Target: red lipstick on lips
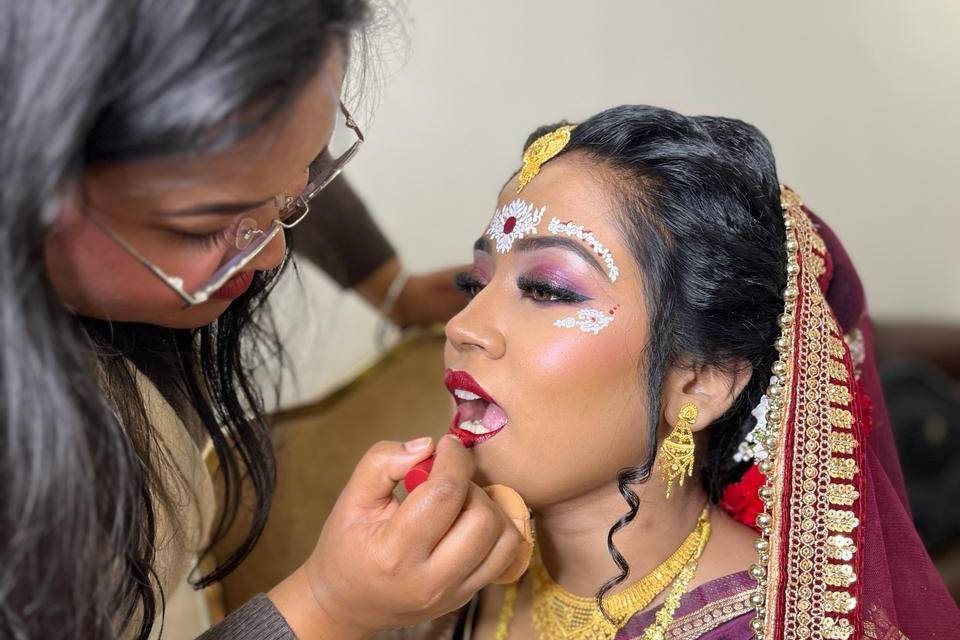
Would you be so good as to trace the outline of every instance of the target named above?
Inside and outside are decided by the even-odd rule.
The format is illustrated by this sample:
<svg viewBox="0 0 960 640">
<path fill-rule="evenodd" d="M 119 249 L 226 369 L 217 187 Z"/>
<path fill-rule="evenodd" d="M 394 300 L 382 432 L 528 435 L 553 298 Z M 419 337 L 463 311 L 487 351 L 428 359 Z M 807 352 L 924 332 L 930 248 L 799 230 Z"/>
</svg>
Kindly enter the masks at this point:
<svg viewBox="0 0 960 640">
<path fill-rule="evenodd" d="M 506 424 L 507 418 L 505 413 L 471 375 L 464 371 L 447 370 L 443 382 L 454 397 L 458 407 L 448 433 L 457 437 L 466 448 L 471 448 L 495 436 Z M 404 478 L 404 486 L 409 493 L 427 479 L 432 468 L 434 460 L 432 456 L 412 468 Z M 464 417 L 491 430 L 486 433 L 478 434 L 459 427 Z M 455 395 L 456 390 L 465 391 L 477 396 L 478 399 L 466 400 Z"/>
<path fill-rule="evenodd" d="M 493 399 L 474 379 L 470 374 L 464 371 L 456 371 L 448 370 L 445 375 L 444 383 L 455 399 L 458 409 L 454 416 L 449 432 L 459 438 L 466 448 L 470 448 L 495 436 L 505 425 L 507 421 L 506 414 Z M 460 427 L 464 419 L 480 423 L 489 430 L 487 433 L 477 434 Z M 465 400 L 454 395 L 456 390 L 466 391 L 480 397 L 476 400 Z"/>
<path fill-rule="evenodd" d="M 245 292 L 252 283 L 255 273 L 253 270 L 241 272 L 229 280 L 219 289 L 211 295 L 211 298 L 216 298 L 230 300 L 237 298 Z"/>
</svg>

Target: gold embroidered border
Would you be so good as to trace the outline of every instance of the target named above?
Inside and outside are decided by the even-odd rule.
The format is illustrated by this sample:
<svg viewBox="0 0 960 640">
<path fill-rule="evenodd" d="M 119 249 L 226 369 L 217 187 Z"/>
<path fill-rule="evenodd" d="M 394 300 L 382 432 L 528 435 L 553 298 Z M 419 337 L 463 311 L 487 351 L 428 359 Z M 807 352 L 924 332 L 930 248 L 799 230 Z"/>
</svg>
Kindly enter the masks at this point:
<svg viewBox="0 0 960 640">
<path fill-rule="evenodd" d="M 850 506 L 859 498 L 860 494 L 858 490 L 853 485 L 836 483 L 830 483 L 827 488 L 828 501 L 832 504 Z"/>
<path fill-rule="evenodd" d="M 777 447 L 768 448 L 773 454 L 773 464 L 766 464 L 767 483 L 760 496 L 766 498 L 769 513 L 761 513 L 757 521 L 763 533 L 757 544 L 761 563 L 750 571 L 758 581 L 758 592 L 751 601 L 761 616 L 752 623 L 759 638 L 791 640 L 848 640 L 855 630 L 849 616 L 857 600 L 846 590 L 856 583 L 855 558 L 856 548 L 852 539 L 837 534 L 852 532 L 859 524 L 853 505 L 859 497 L 855 483 L 860 470 L 853 453 L 858 444 L 853 433 L 854 413 L 848 408 L 853 400 L 853 373 L 840 330 L 817 281 L 825 272 L 825 246 L 795 194 L 784 187 L 782 194 L 788 231 L 788 277 L 785 312 L 780 321 L 785 333 L 777 345 L 783 361 L 779 383 L 785 391 L 781 423 L 773 427 Z M 792 410 L 794 421 L 789 435 L 785 428 Z M 832 481 L 837 478 L 855 481 L 851 486 Z M 783 460 L 789 447 L 790 460 Z"/>
<path fill-rule="evenodd" d="M 674 620 L 668 628 L 664 640 L 694 640 L 699 638 L 704 634 L 734 619 L 750 612 L 752 608 L 749 601 L 751 591 L 744 591 L 728 597 L 712 602 L 689 614 Z"/>
<path fill-rule="evenodd" d="M 852 454 L 854 449 L 858 444 L 856 440 L 850 432 L 833 431 L 830 435 L 831 450 L 832 449 L 834 453 L 841 453 Z"/>
</svg>

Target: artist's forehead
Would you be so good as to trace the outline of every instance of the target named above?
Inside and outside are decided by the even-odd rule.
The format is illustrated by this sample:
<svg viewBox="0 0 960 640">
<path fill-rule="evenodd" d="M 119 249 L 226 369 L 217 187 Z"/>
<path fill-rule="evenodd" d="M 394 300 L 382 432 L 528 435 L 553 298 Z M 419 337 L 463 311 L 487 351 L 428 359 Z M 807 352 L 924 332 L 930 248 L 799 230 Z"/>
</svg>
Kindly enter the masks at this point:
<svg viewBox="0 0 960 640">
<path fill-rule="evenodd" d="M 499 194 L 497 207 L 502 207 L 518 197 L 538 207 L 547 206 L 546 218 L 557 217 L 564 221 L 570 220 L 596 228 L 610 228 L 613 222 L 610 215 L 613 209 L 612 201 L 598 177 L 583 161 L 568 160 L 565 156 L 546 163 L 536 177 L 517 195 L 518 175 L 512 178 Z"/>
</svg>

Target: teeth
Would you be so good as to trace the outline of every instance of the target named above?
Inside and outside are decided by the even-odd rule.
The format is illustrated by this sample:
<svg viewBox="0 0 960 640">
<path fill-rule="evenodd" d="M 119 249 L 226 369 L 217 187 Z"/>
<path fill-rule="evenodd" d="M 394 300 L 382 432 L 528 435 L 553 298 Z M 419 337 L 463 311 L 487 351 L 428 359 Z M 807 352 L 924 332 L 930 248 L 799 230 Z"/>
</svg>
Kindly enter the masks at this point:
<svg viewBox="0 0 960 640">
<path fill-rule="evenodd" d="M 474 434 L 477 435 L 482 435 L 490 432 L 490 430 L 479 421 L 464 421 L 458 425 L 459 428 Z"/>
<path fill-rule="evenodd" d="M 461 389 L 455 389 L 454 394 L 457 398 L 468 401 L 479 400 L 480 396 L 471 392 Z"/>
</svg>

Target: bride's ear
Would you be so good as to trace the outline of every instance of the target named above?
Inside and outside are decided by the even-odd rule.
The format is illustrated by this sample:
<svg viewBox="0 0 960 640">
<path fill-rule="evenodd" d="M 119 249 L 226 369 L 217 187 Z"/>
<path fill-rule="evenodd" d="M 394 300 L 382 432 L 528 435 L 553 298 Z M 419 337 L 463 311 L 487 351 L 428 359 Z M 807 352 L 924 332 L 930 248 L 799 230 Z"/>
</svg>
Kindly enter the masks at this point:
<svg viewBox="0 0 960 640">
<path fill-rule="evenodd" d="M 681 407 L 686 404 L 694 404 L 698 410 L 698 418 L 691 428 L 696 433 L 710 424 L 726 412 L 750 380 L 752 369 L 746 360 L 727 362 L 725 366 L 705 365 L 688 368 L 673 368 L 667 374 L 664 387 L 663 419 L 666 424 L 671 426 L 676 423 Z"/>
</svg>

